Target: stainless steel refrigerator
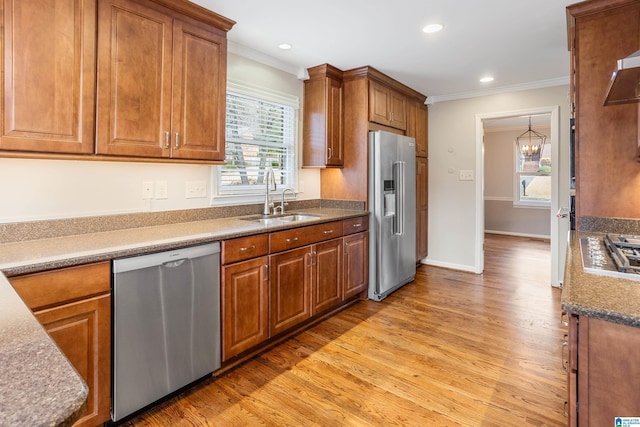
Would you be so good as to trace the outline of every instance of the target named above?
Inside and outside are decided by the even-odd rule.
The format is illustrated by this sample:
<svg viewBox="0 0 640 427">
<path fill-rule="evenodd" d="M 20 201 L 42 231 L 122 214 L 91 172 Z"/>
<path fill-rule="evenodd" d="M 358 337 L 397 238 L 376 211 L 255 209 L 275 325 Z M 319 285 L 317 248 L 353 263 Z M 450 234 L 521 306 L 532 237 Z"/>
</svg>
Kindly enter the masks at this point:
<svg viewBox="0 0 640 427">
<path fill-rule="evenodd" d="M 415 139 L 382 131 L 371 131 L 369 135 L 369 202 L 370 218 L 369 299 L 380 301 L 405 284 L 414 280 L 416 271 L 416 182 L 415 159 Z"/>
</svg>

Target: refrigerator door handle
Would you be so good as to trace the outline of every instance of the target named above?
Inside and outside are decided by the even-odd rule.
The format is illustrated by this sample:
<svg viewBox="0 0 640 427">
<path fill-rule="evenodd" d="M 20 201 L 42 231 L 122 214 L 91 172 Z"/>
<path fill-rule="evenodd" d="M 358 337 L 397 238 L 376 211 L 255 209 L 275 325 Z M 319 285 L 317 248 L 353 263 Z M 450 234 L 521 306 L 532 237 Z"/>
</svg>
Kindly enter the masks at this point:
<svg viewBox="0 0 640 427">
<path fill-rule="evenodd" d="M 405 214 L 404 210 L 405 184 L 405 161 L 398 161 L 394 162 L 396 175 L 395 179 L 397 187 L 396 190 L 396 197 L 395 234 L 400 236 L 404 234 L 405 224 L 404 225 Z"/>
</svg>

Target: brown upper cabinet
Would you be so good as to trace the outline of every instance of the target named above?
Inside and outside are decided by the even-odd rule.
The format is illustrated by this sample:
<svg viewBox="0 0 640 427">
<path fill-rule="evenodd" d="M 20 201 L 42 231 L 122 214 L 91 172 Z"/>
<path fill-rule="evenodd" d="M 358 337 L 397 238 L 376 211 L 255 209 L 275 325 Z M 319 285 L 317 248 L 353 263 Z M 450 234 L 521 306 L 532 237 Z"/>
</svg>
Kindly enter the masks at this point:
<svg viewBox="0 0 640 427">
<path fill-rule="evenodd" d="M 190 18 L 156 3 L 127 0 L 111 0 L 100 3 L 98 18 L 98 53 L 97 154 L 185 159 L 224 160 L 225 103 L 226 95 L 226 30 Z"/>
<path fill-rule="evenodd" d="M 3 87 L 2 112 L 2 133 L 0 137 L 0 150 L 54 153 L 92 153 L 94 149 L 95 86 L 96 12 L 96 0 L 60 0 L 43 2 L 39 0 L 3 0 L 2 5 L 4 60 L 2 64 Z"/>
<path fill-rule="evenodd" d="M 49 157 L 65 154 L 85 154 L 84 158 L 99 159 L 102 155 L 156 159 L 224 161 L 224 147 L 226 82 L 226 33 L 236 23 L 186 0 L 52 0 L 45 2 L 33 0 L 2 0 L 2 7 L 4 58 L 1 71 L 4 81 L 2 97 L 2 133 L 0 137 L 0 151 L 20 151 L 26 153 L 42 153 Z"/>
<path fill-rule="evenodd" d="M 342 71 L 328 64 L 324 64 L 308 69 L 309 79 L 304 82 L 303 151 L 303 167 L 342 167 L 344 163 L 343 148 L 343 110 Z"/>
<path fill-rule="evenodd" d="M 369 88 L 369 95 L 370 99 L 369 106 L 369 121 L 402 130 L 406 130 L 407 126 L 406 112 L 407 108 L 407 97 L 387 86 L 371 81 Z"/>
</svg>

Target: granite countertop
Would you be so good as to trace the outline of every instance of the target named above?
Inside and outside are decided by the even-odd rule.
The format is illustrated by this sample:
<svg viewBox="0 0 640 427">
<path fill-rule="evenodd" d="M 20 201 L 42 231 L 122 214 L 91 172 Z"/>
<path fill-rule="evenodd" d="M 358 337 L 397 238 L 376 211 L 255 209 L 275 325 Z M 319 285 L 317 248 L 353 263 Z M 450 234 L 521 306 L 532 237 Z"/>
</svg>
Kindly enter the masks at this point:
<svg viewBox="0 0 640 427">
<path fill-rule="evenodd" d="M 562 307 L 564 311 L 574 314 L 597 318 L 625 325 L 640 327 L 640 281 L 608 276 L 583 271 L 579 239 L 584 233 L 570 232 L 562 295 Z M 605 234 L 587 233 L 588 235 L 601 237 Z"/>
<path fill-rule="evenodd" d="M 88 395 L 88 388 L 80 376 L 50 338 L 47 333 L 5 278 L 0 273 L 0 426 L 24 426 L 69 425 L 80 415 Z"/>
<path fill-rule="evenodd" d="M 256 221 L 249 221 L 240 217 L 221 218 L 71 235 L 49 238 L 0 243 L 0 425 L 22 426 L 43 425 L 71 425 L 78 416 L 86 403 L 88 392 L 86 384 L 17 294 L 7 279 L 11 276 L 147 253 L 214 241 L 356 217 L 369 214 L 365 211 L 319 207 L 294 211 L 318 216 L 316 218 L 293 222 L 266 225 Z"/>
<path fill-rule="evenodd" d="M 171 249 L 178 247 L 197 244 L 283 229 L 303 226 L 365 215 L 366 211 L 330 208 L 312 208 L 294 211 L 319 216 L 315 219 L 310 219 L 284 224 L 267 225 L 237 217 L 223 218 L 135 228 L 75 235 L 43 239 L 14 242 L 0 244 L 0 269 L 7 277 L 34 272 L 99 261 Z"/>
</svg>

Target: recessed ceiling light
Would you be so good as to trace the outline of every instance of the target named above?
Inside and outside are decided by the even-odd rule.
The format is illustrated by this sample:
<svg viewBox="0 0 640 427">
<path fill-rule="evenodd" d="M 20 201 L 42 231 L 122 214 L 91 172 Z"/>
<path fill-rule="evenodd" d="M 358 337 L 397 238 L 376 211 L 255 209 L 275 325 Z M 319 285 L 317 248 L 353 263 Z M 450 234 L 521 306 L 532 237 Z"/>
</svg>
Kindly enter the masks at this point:
<svg viewBox="0 0 640 427">
<path fill-rule="evenodd" d="M 426 26 L 421 30 L 425 33 L 435 33 L 443 29 L 443 25 L 441 24 L 430 24 Z"/>
<path fill-rule="evenodd" d="M 288 50 L 292 48 L 292 46 L 290 44 L 286 43 L 282 43 L 278 45 L 279 48 L 283 50 Z"/>
<path fill-rule="evenodd" d="M 486 83 L 490 82 L 494 80 L 494 78 L 490 76 L 485 76 L 480 79 L 480 82 L 485 83 Z"/>
</svg>

